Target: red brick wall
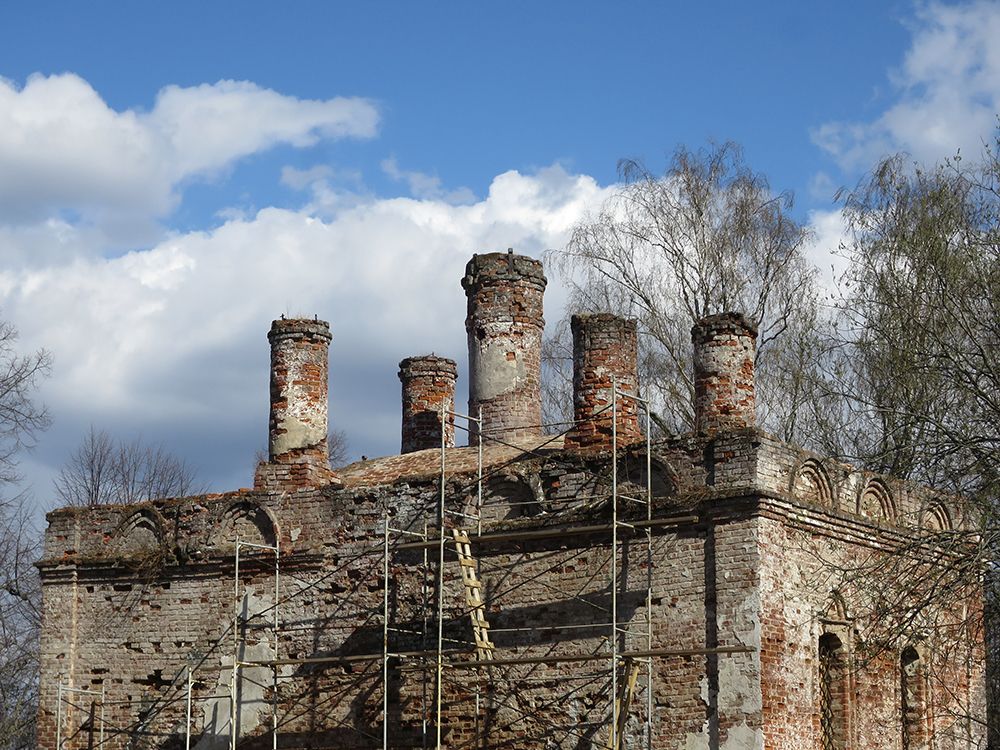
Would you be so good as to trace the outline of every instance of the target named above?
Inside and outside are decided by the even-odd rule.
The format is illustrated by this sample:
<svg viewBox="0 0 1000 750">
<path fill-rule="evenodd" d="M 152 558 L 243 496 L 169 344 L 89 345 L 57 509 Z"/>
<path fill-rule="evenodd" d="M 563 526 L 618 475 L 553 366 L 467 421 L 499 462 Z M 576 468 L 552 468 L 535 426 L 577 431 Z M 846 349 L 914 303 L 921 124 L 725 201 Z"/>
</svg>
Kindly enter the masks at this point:
<svg viewBox="0 0 1000 750">
<path fill-rule="evenodd" d="M 566 436 L 566 448 L 589 451 L 609 451 L 612 447 L 612 426 L 614 422 L 614 411 L 612 407 L 612 386 L 614 381 L 618 393 L 638 396 L 637 351 L 637 332 L 635 320 L 628 320 L 605 314 L 571 316 L 571 322 L 574 344 L 574 413 L 575 423 Z M 621 447 L 642 439 L 638 423 L 638 404 L 634 399 L 619 395 L 617 406 L 617 438 Z"/>
<path fill-rule="evenodd" d="M 449 412 L 455 412 L 455 383 L 457 376 L 456 362 L 449 359 L 429 355 L 404 359 L 400 363 L 399 376 L 402 386 L 401 454 L 431 448 L 440 448 L 442 444 L 442 407 Z M 455 447 L 454 414 L 445 414 L 443 423 L 445 447 Z"/>
</svg>

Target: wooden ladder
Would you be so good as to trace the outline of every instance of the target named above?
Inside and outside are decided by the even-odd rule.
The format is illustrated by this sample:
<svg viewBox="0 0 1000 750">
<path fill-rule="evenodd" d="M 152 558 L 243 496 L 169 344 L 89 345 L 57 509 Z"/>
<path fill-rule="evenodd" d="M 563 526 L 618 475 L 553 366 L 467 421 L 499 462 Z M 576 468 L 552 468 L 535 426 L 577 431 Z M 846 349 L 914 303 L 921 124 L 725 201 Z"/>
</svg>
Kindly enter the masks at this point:
<svg viewBox="0 0 1000 750">
<path fill-rule="evenodd" d="M 607 746 L 608 750 L 620 750 L 631 704 L 640 670 L 640 663 L 630 659 L 624 663 L 624 668 L 627 673 L 619 686 L 619 693 L 615 701 L 615 715 L 614 719 L 615 731 L 609 734 Z"/>
<path fill-rule="evenodd" d="M 492 660 L 494 648 L 489 636 L 489 623 L 486 618 L 486 611 L 482 593 L 482 585 L 478 578 L 476 562 L 472 554 L 470 538 L 463 530 L 455 528 L 451 530 L 460 566 L 465 592 L 465 598 L 471 621 L 479 660 Z"/>
</svg>

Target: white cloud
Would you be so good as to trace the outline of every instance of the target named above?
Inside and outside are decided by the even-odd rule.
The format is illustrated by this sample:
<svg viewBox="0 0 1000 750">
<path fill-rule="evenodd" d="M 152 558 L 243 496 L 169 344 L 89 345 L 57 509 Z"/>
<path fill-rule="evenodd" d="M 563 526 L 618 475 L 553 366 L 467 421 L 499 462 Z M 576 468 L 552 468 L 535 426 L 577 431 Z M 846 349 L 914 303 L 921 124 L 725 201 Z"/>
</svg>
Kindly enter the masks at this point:
<svg viewBox="0 0 1000 750">
<path fill-rule="evenodd" d="M 815 210 L 808 213 L 807 225 L 811 233 L 811 238 L 805 249 L 805 255 L 808 261 L 816 267 L 821 288 L 825 296 L 834 295 L 837 289 L 839 281 L 848 266 L 847 260 L 840 248 L 841 243 L 845 240 L 847 228 L 843 212 L 839 208 L 830 210 Z"/>
<path fill-rule="evenodd" d="M 151 112 L 111 109 L 87 82 L 74 74 L 30 77 L 22 88 L 0 78 L 0 220 L 9 224 L 29 224 L 66 213 L 113 227 L 117 221 L 136 226 L 168 214 L 178 200 L 178 187 L 184 180 L 211 175 L 243 158 L 282 143 L 299 147 L 312 145 L 322 138 L 370 137 L 375 134 L 379 116 L 372 102 L 356 98 L 336 98 L 320 101 L 296 99 L 246 82 L 226 81 L 187 88 L 169 86 L 160 91 Z"/>
<path fill-rule="evenodd" d="M 412 197 L 423 199 L 442 200 L 448 203 L 457 204 L 466 204 L 474 202 L 476 198 L 475 194 L 467 187 L 463 187 L 452 190 L 445 190 L 439 177 L 416 171 L 403 170 L 399 167 L 395 157 L 390 157 L 383 160 L 380 165 L 384 173 L 394 181 L 406 183 Z"/>
<path fill-rule="evenodd" d="M 538 256 L 546 248 L 563 246 L 573 223 L 603 200 L 607 192 L 589 177 L 569 174 L 558 165 L 533 174 L 506 172 L 493 179 L 488 196 L 470 205 L 455 206 L 442 200 L 360 198 L 331 217 L 320 217 L 307 210 L 265 209 L 248 219 L 235 218 L 210 231 L 176 234 L 149 248 L 110 258 L 81 255 L 72 260 L 50 258 L 44 265 L 5 270 L 0 277 L 0 307 L 20 327 L 25 347 L 46 346 L 55 356 L 55 372 L 44 393 L 56 417 L 56 426 L 129 425 L 154 441 L 169 430 L 188 436 L 187 451 L 214 435 L 207 474 L 216 479 L 223 470 L 250 473 L 250 457 L 266 438 L 267 327 L 281 313 L 311 313 L 330 320 L 334 336 L 331 352 L 334 420 L 347 429 L 355 449 L 372 455 L 396 449 L 399 410 L 396 365 L 402 357 L 433 351 L 465 363 L 464 294 L 458 282 L 472 253 L 507 249 Z M 248 456 L 244 465 L 224 467 L 223 448 Z M 555 320 L 559 293 L 555 287 L 547 298 L 547 318 Z M 301 183 L 324 182 L 326 172 L 315 172 Z M 6 240 L 17 245 L 30 239 L 11 236 Z"/>
<path fill-rule="evenodd" d="M 896 102 L 871 122 L 835 122 L 824 124 L 813 132 L 814 141 L 834 156 L 846 169 L 869 168 L 878 158 L 903 149 L 920 161 L 930 162 L 954 155 L 958 149 L 975 156 L 994 131 L 1000 103 L 1000 3 L 982 1 L 964 5 L 927 4 L 919 9 L 913 31 L 913 40 L 901 66 L 889 76 L 897 94 Z"/>
</svg>

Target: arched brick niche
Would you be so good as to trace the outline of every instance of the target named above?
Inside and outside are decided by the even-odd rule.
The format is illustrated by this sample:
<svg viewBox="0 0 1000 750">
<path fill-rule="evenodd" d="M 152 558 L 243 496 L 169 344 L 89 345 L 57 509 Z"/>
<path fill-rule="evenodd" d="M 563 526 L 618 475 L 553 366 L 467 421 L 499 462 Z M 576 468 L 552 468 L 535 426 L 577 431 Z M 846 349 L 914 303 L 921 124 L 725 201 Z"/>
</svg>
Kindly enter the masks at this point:
<svg viewBox="0 0 1000 750">
<path fill-rule="evenodd" d="M 940 531 L 947 531 L 953 529 L 953 524 L 950 513 L 942 502 L 938 501 L 929 504 L 922 509 L 920 517 L 920 526 L 925 529 L 935 532 Z"/>
<path fill-rule="evenodd" d="M 825 608 L 819 616 L 820 629 L 816 642 L 816 676 L 814 702 L 820 733 L 820 747 L 825 749 L 842 750 L 851 746 L 852 703 L 853 693 L 851 686 L 851 647 L 852 627 L 845 602 L 839 592 L 833 591 L 827 601 Z"/>
<path fill-rule="evenodd" d="M 887 485 L 878 478 L 871 478 L 863 487 L 858 499 L 857 514 L 879 522 L 894 523 L 897 518 L 896 506 L 892 495 Z"/>
<path fill-rule="evenodd" d="M 620 459 L 618 466 L 619 493 L 634 498 L 644 500 L 646 496 L 647 486 L 654 500 L 674 496 L 677 492 L 678 481 L 676 473 L 670 465 L 662 461 L 654 455 L 650 457 L 648 471 L 646 454 L 642 453 L 628 453 Z"/>
<path fill-rule="evenodd" d="M 903 649 L 900 656 L 900 707 L 902 726 L 903 750 L 917 750 L 925 747 L 929 734 L 927 704 L 927 696 L 928 692 L 923 661 L 917 648 L 911 645 Z"/>
<path fill-rule="evenodd" d="M 482 520 L 486 522 L 535 516 L 541 512 L 541 491 L 540 482 L 537 478 L 520 476 L 513 474 L 501 474 L 484 479 L 481 513 Z"/>
<path fill-rule="evenodd" d="M 789 489 L 796 499 L 806 502 L 833 508 L 836 508 L 833 488 L 827 472 L 821 463 L 813 459 L 808 459 L 799 465 L 792 475 Z"/>
<path fill-rule="evenodd" d="M 277 523 L 269 511 L 261 505 L 251 501 L 240 501 L 229 506 L 223 511 L 214 526 L 211 539 L 212 545 L 216 550 L 234 550 L 237 538 L 242 542 L 264 545 L 274 546 L 277 538 Z"/>
<path fill-rule="evenodd" d="M 164 521 L 158 512 L 151 508 L 146 508 L 135 512 L 125 518 L 113 535 L 112 540 L 112 548 L 116 554 L 126 557 L 132 557 L 149 553 L 157 549 L 162 545 L 164 537 Z"/>
</svg>

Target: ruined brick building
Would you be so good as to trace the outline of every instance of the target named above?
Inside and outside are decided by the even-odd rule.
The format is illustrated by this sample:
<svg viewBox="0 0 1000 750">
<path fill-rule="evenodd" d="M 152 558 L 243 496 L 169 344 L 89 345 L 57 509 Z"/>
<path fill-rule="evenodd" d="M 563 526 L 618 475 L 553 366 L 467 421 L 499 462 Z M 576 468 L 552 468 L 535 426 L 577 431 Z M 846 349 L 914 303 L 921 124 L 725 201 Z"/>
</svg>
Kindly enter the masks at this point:
<svg viewBox="0 0 1000 750">
<path fill-rule="evenodd" d="M 601 314 L 573 318 L 575 419 L 564 434 L 542 434 L 540 388 L 543 276 L 540 262 L 497 252 L 473 257 L 461 282 L 468 297 L 469 417 L 455 412 L 456 363 L 425 355 L 402 360 L 402 449 L 400 455 L 361 461 L 333 472 L 326 461 L 328 324 L 312 319 L 276 319 L 271 328 L 269 460 L 258 467 L 252 489 L 131 505 L 62 509 L 49 514 L 41 571 L 44 591 L 40 748 L 606 748 L 830 750 L 852 748 L 967 748 L 983 746 L 984 664 L 981 639 L 912 630 L 889 649 L 862 644 L 864 587 L 837 577 L 843 563 L 891 553 L 924 526 L 943 529 L 964 523 L 959 507 L 913 485 L 863 472 L 782 443 L 755 426 L 754 373 L 755 330 L 738 314 L 713 315 L 693 327 L 696 431 L 649 442 L 645 404 L 637 397 L 636 322 Z M 456 432 L 467 432 L 469 447 L 456 447 Z"/>
</svg>

